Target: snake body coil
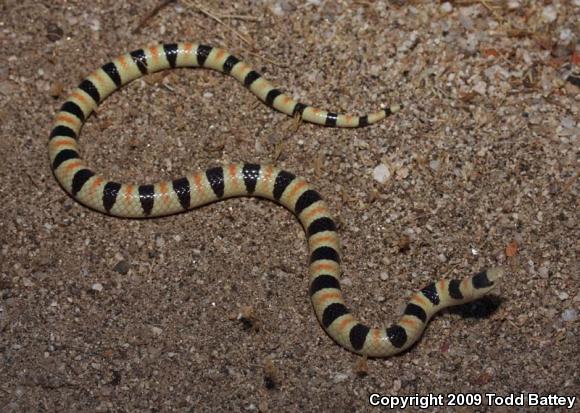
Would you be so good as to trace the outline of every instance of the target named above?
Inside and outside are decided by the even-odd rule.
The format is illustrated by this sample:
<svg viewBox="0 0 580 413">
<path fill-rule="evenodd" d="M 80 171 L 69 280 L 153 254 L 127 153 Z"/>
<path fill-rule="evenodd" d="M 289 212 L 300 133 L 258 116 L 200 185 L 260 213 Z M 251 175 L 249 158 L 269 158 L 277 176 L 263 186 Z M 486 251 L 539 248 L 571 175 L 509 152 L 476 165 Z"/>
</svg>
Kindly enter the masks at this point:
<svg viewBox="0 0 580 413">
<path fill-rule="evenodd" d="M 460 280 L 443 280 L 430 284 L 413 295 L 399 321 L 386 328 L 370 328 L 355 319 L 345 305 L 338 278 L 340 274 L 340 242 L 328 208 L 317 192 L 313 190 L 303 178 L 269 165 L 237 163 L 195 172 L 171 181 L 163 181 L 153 184 L 127 184 L 111 181 L 93 172 L 79 156 L 77 141 L 83 123 L 93 110 L 111 93 L 125 84 L 146 74 L 165 69 L 180 67 L 202 67 L 211 68 L 233 76 L 268 105 L 285 114 L 299 117 L 308 122 L 337 127 L 357 127 L 372 124 L 399 110 L 399 106 L 395 105 L 375 113 L 363 116 L 343 115 L 318 109 L 298 102 L 274 87 L 259 74 L 246 64 L 222 49 L 190 43 L 177 43 L 152 46 L 123 55 L 93 72 L 72 92 L 59 111 L 49 139 L 49 156 L 54 173 L 63 188 L 74 198 L 86 206 L 110 215 L 135 218 L 169 215 L 227 198 L 239 196 L 253 196 L 266 198 L 281 204 L 296 215 L 306 231 L 310 254 L 309 266 L 311 299 L 317 317 L 327 333 L 342 346 L 354 352 L 373 357 L 386 357 L 400 352 L 411 346 L 421 335 L 430 318 L 441 309 L 480 298 L 493 288 L 502 273 L 500 268 L 491 269 Z"/>
</svg>

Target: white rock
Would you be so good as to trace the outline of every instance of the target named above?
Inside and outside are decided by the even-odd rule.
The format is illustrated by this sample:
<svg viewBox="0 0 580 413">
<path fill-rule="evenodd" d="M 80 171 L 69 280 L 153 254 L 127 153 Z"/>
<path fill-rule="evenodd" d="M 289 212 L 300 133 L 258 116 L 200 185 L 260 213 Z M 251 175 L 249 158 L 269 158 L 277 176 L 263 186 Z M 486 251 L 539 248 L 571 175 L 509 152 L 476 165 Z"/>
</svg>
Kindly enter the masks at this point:
<svg viewBox="0 0 580 413">
<path fill-rule="evenodd" d="M 270 9 L 274 15 L 281 17 L 285 15 L 285 13 L 280 3 L 278 2 L 270 6 Z"/>
<path fill-rule="evenodd" d="M 560 31 L 559 40 L 564 44 L 568 44 L 572 38 L 572 32 L 569 28 L 565 28 Z"/>
<path fill-rule="evenodd" d="M 480 80 L 474 85 L 473 90 L 477 93 L 481 95 L 486 95 L 487 85 L 484 81 Z"/>
<path fill-rule="evenodd" d="M 550 23 L 554 22 L 557 18 L 557 11 L 554 6 L 550 5 L 547 6 L 542 9 L 542 18 L 546 23 Z"/>
<path fill-rule="evenodd" d="M 465 13 L 460 13 L 459 16 L 459 20 L 463 26 L 466 30 L 470 30 L 473 29 L 474 24 L 473 21 L 470 16 L 469 16 Z"/>
<path fill-rule="evenodd" d="M 346 381 L 348 379 L 348 375 L 344 373 L 337 373 L 333 378 L 333 382 L 336 383 L 338 383 Z"/>
<path fill-rule="evenodd" d="M 92 283 L 91 289 L 95 291 L 99 292 L 103 291 L 104 288 L 102 284 L 100 283 L 94 283 L 93 285 Z"/>
<path fill-rule="evenodd" d="M 369 69 L 369 71 L 370 75 L 374 76 L 378 76 L 382 73 L 383 69 L 383 67 L 382 66 L 377 64 L 378 65 L 372 65 Z"/>
<path fill-rule="evenodd" d="M 91 30 L 96 32 L 99 31 L 100 31 L 101 27 L 100 21 L 97 19 L 93 19 L 89 20 L 88 24 Z"/>
<path fill-rule="evenodd" d="M 569 298 L 569 294 L 565 292 L 560 292 L 559 291 L 558 296 L 561 301 L 564 301 L 568 299 Z"/>
<path fill-rule="evenodd" d="M 153 334 L 158 336 L 162 334 L 163 330 L 160 328 L 152 325 L 151 330 L 153 333 Z"/>
<path fill-rule="evenodd" d="M 565 321 L 574 321 L 577 319 L 578 315 L 578 314 L 577 310 L 573 309 L 567 309 L 563 311 L 562 315 L 562 319 Z"/>
<path fill-rule="evenodd" d="M 418 37 L 418 33 L 417 31 L 413 31 L 405 41 L 403 41 L 397 49 L 397 52 L 402 53 L 403 53 L 409 50 L 416 42 Z"/>
<path fill-rule="evenodd" d="M 396 379 L 393 381 L 392 392 L 398 392 L 402 387 L 402 381 L 398 379 Z"/>
<path fill-rule="evenodd" d="M 545 266 L 543 266 L 538 269 L 538 273 L 541 278 L 545 279 L 549 277 L 549 269 Z"/>
<path fill-rule="evenodd" d="M 440 7 L 440 11 L 444 13 L 450 13 L 453 9 L 453 8 L 452 4 L 448 2 L 444 2 Z"/>
<path fill-rule="evenodd" d="M 382 184 L 384 183 L 390 178 L 391 174 L 389 169 L 386 165 L 382 164 L 378 164 L 374 169 L 373 172 L 373 178 L 378 182 Z"/>
<path fill-rule="evenodd" d="M 561 119 L 560 125 L 564 128 L 571 128 L 575 127 L 576 123 L 574 119 L 570 117 L 565 117 Z"/>
</svg>

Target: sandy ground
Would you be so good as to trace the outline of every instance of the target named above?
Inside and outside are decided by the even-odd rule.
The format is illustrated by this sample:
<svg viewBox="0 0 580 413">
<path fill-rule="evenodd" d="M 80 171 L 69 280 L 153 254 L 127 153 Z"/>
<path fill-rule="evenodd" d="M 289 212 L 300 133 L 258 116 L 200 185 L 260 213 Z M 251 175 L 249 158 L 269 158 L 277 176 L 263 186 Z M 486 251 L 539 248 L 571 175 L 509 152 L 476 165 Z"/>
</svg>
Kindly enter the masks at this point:
<svg viewBox="0 0 580 413">
<path fill-rule="evenodd" d="M 5 412 L 368 411 L 371 392 L 388 396 L 469 393 L 483 397 L 479 412 L 489 409 L 486 393 L 580 396 L 578 226 L 579 58 L 579 1 L 459 1 L 448 3 L 385 1 L 310 1 L 174 2 L 143 22 L 158 2 L 66 1 L 4 0 L 0 6 L 0 117 L 2 162 L 0 166 L 0 411 Z M 491 265 L 504 265 L 508 274 L 490 300 L 435 317 L 419 344 L 400 356 L 366 362 L 334 344 L 317 323 L 307 295 L 306 244 L 300 224 L 287 210 L 265 200 L 233 199 L 169 218 L 127 221 L 96 213 L 71 200 L 51 176 L 46 146 L 52 118 L 67 94 L 88 72 L 122 53 L 157 41 L 198 41 L 225 47 L 302 101 L 342 112 L 367 113 L 386 103 L 402 102 L 406 109 L 380 124 L 359 130 L 339 130 L 304 124 L 294 131 L 293 120 L 266 107 L 234 79 L 208 70 L 177 70 L 137 80 L 109 98 L 88 121 L 81 137 L 84 155 L 94 169 L 117 179 L 149 180 L 179 176 L 188 171 L 230 161 L 272 162 L 307 178 L 328 201 L 340 225 L 344 248 L 344 292 L 353 311 L 369 324 L 391 323 L 412 291 L 439 277 L 460 277 Z M 378 166 L 387 173 L 379 183 L 372 174 Z M 252 323 L 239 321 L 239 314 L 252 313 Z"/>
</svg>

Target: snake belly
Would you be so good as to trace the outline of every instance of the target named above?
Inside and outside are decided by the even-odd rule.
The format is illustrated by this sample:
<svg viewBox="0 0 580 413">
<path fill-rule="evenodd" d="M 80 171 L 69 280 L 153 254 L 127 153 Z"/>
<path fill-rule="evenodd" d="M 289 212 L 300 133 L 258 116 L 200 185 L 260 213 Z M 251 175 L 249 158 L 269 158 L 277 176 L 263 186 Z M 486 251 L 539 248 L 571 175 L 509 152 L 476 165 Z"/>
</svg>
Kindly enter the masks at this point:
<svg viewBox="0 0 580 413">
<path fill-rule="evenodd" d="M 326 332 L 340 345 L 353 352 L 372 357 L 387 357 L 405 350 L 418 340 L 432 316 L 443 308 L 468 302 L 480 298 L 493 288 L 503 272 L 500 268 L 492 268 L 460 280 L 442 280 L 431 284 L 413 294 L 399 320 L 387 327 L 371 328 L 357 321 L 346 306 L 340 287 L 340 242 L 335 224 L 326 204 L 305 179 L 270 165 L 247 163 L 236 163 L 193 172 L 177 179 L 149 184 L 117 183 L 91 170 L 79 155 L 78 137 L 85 120 L 100 103 L 115 90 L 144 75 L 175 67 L 202 67 L 214 69 L 233 76 L 266 104 L 287 115 L 298 117 L 307 122 L 336 127 L 358 127 L 370 125 L 400 110 L 400 105 L 393 105 L 374 113 L 362 116 L 337 114 L 300 103 L 283 93 L 249 66 L 223 49 L 192 43 L 171 43 L 154 45 L 125 54 L 99 68 L 82 81 L 71 93 L 58 112 L 49 139 L 49 154 L 53 172 L 60 184 L 74 199 L 95 210 L 114 216 L 133 218 L 164 216 L 192 209 L 202 205 L 232 197 L 251 196 L 266 198 L 281 204 L 296 215 L 306 232 L 309 249 L 310 296 L 316 316 Z"/>
</svg>

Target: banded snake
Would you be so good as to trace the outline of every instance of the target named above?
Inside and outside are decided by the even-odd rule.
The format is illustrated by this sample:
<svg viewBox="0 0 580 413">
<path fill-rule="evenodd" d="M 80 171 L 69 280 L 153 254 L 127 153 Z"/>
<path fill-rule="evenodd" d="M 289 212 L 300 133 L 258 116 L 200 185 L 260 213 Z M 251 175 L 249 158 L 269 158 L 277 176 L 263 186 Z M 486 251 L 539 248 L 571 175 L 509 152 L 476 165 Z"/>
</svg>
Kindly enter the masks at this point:
<svg viewBox="0 0 580 413">
<path fill-rule="evenodd" d="M 326 205 L 318 193 L 309 186 L 305 179 L 270 165 L 236 163 L 194 172 L 173 180 L 147 184 L 118 183 L 93 172 L 80 157 L 77 140 L 82 126 L 89 115 L 107 96 L 124 85 L 144 75 L 167 69 L 181 67 L 202 67 L 214 69 L 233 76 L 266 104 L 281 112 L 308 122 L 334 127 L 358 127 L 370 125 L 398 111 L 400 106 L 394 105 L 365 116 L 344 115 L 322 110 L 300 103 L 283 93 L 249 66 L 223 49 L 192 43 L 171 43 L 146 47 L 121 56 L 95 70 L 74 89 L 58 112 L 49 140 L 49 154 L 53 172 L 60 184 L 74 199 L 95 210 L 114 216 L 134 218 L 165 216 L 231 197 L 250 196 L 266 198 L 281 204 L 296 215 L 306 232 L 309 250 L 310 295 L 316 316 L 327 333 L 340 345 L 353 352 L 372 357 L 388 357 L 408 348 L 419 339 L 431 317 L 441 309 L 475 300 L 489 293 L 503 273 L 502 268 L 492 268 L 460 280 L 442 280 L 430 284 L 413 294 L 399 320 L 386 328 L 370 328 L 356 320 L 345 304 L 339 283 L 340 267 L 340 243 L 335 224 Z"/>
</svg>

